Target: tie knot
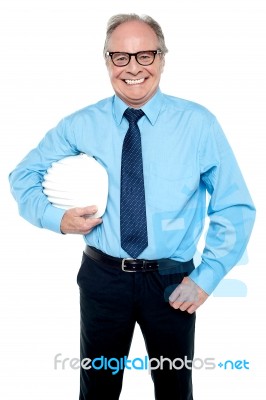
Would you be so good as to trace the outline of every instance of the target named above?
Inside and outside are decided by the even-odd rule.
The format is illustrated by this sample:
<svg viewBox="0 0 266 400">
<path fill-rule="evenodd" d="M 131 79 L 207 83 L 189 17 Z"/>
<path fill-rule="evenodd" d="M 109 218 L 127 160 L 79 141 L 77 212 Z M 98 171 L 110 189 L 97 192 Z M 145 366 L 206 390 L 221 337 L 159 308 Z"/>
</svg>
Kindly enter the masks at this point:
<svg viewBox="0 0 266 400">
<path fill-rule="evenodd" d="M 137 122 L 141 117 L 145 115 L 145 114 L 141 109 L 127 108 L 124 113 L 125 118 L 127 119 L 129 123 L 137 123 Z"/>
</svg>

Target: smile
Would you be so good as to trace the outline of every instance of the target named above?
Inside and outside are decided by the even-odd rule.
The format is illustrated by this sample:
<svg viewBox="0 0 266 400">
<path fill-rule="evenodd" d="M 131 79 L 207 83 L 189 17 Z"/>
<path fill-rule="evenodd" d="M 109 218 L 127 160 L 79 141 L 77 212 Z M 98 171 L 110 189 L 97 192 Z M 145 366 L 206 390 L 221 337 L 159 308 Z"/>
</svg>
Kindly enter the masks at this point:
<svg viewBox="0 0 266 400">
<path fill-rule="evenodd" d="M 143 78 L 136 80 L 128 80 L 130 79 L 123 80 L 129 85 L 134 85 L 143 83 L 145 79 Z"/>
</svg>

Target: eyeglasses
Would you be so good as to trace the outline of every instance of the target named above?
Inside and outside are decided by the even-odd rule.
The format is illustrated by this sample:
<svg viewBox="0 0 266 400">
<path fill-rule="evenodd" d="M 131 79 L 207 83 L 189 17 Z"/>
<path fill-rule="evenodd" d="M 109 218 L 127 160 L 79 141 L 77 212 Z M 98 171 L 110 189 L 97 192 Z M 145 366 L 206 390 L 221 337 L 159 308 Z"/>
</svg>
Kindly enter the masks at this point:
<svg viewBox="0 0 266 400">
<path fill-rule="evenodd" d="M 125 66 L 129 64 L 132 56 L 135 56 L 136 61 L 141 65 L 146 66 L 151 65 L 154 61 L 156 55 L 158 54 L 162 54 L 162 50 L 149 50 L 147 51 L 141 51 L 136 53 L 116 52 L 106 52 L 106 56 L 110 56 L 112 61 L 115 66 L 121 67 Z"/>
</svg>

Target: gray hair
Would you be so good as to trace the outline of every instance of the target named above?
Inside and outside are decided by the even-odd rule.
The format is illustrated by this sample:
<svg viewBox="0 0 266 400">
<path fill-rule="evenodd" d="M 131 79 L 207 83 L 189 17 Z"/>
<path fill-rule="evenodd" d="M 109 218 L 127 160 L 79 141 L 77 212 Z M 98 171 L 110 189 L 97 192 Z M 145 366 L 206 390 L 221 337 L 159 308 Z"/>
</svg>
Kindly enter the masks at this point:
<svg viewBox="0 0 266 400">
<path fill-rule="evenodd" d="M 155 33 L 158 39 L 159 45 L 159 50 L 163 51 L 162 52 L 164 56 L 168 51 L 168 50 L 165 44 L 164 34 L 163 33 L 160 25 L 151 17 L 147 15 L 142 15 L 140 16 L 131 12 L 130 14 L 118 14 L 111 17 L 108 22 L 106 36 L 103 53 L 105 55 L 108 50 L 108 46 L 111 35 L 116 28 L 123 23 L 131 21 L 140 21 L 145 23 L 151 27 Z"/>
</svg>

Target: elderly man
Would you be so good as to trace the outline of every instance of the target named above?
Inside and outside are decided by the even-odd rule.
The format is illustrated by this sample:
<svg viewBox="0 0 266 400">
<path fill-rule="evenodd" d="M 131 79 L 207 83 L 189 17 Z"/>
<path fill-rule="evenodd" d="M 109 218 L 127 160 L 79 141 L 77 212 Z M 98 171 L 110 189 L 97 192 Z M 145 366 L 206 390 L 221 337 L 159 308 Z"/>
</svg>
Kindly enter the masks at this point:
<svg viewBox="0 0 266 400">
<path fill-rule="evenodd" d="M 141 328 L 149 357 L 166 361 L 152 372 L 156 399 L 193 400 L 191 365 L 194 344 L 195 310 L 205 301 L 228 271 L 234 266 L 243 254 L 251 232 L 255 213 L 253 204 L 231 149 L 215 117 L 200 105 L 164 94 L 158 89 L 167 51 L 162 31 L 158 23 L 148 16 L 143 17 L 133 14 L 113 16 L 109 21 L 104 51 L 105 61 L 115 95 L 68 116 L 46 135 L 36 149 L 32 150 L 10 175 L 13 194 L 20 206 L 21 215 L 35 225 L 61 233 L 76 233 L 84 235 L 86 246 L 77 279 L 80 290 L 81 322 L 81 359 L 95 360 L 104 357 L 107 363 L 102 369 L 94 362 L 94 368 L 81 368 L 81 380 L 80 399 L 117 400 L 121 392 L 123 373 L 136 321 Z M 106 211 L 102 218 L 86 218 L 96 212 L 96 205 L 66 210 L 53 207 L 42 192 L 43 175 L 52 162 L 79 153 L 90 154 L 107 169 L 109 180 L 109 191 Z M 206 191 L 210 197 L 207 211 L 210 221 L 201 263 L 195 268 L 192 261 L 204 224 L 206 207 L 205 203 Z M 116 375 L 108 366 L 110 358 L 125 361 Z M 181 368 L 173 368 L 169 362 L 177 359 L 191 361 Z"/>
</svg>

